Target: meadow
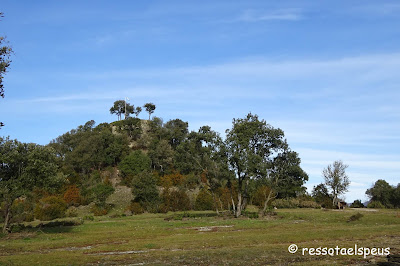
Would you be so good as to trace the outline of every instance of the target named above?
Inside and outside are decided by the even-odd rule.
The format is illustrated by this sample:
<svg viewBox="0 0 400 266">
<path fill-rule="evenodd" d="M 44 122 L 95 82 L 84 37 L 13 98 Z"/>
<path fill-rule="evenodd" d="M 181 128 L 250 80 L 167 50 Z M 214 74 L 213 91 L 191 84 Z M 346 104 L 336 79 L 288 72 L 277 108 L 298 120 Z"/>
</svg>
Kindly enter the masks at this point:
<svg viewBox="0 0 400 266">
<path fill-rule="evenodd" d="M 329 256 L 320 256 L 302 255 L 301 248 L 334 247 L 351 248 L 356 244 L 360 247 L 379 248 L 390 247 L 391 254 L 400 254 L 400 210 L 379 210 L 357 209 L 335 210 L 311 209 L 278 209 L 269 216 L 262 218 L 234 218 L 228 215 L 216 217 L 214 212 L 181 212 L 162 214 L 146 214 L 130 216 L 112 216 L 86 217 L 82 224 L 77 226 L 62 226 L 25 229 L 21 231 L 0 236 L 0 265 L 186 265 L 283 265 L 287 264 L 300 265 L 359 265 L 372 264 L 387 261 L 386 256 Z M 297 244 L 299 249 L 295 254 L 288 253 L 288 246 L 292 244 Z M 351 221 L 358 212 L 364 216 Z M 72 218 L 78 220 L 83 218 Z"/>
</svg>

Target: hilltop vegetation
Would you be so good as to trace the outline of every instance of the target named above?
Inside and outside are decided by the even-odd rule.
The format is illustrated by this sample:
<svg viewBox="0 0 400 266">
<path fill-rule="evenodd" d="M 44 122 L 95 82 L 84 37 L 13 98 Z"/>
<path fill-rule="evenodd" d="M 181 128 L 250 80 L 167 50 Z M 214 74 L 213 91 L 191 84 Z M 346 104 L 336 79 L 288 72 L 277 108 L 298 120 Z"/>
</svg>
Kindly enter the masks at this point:
<svg viewBox="0 0 400 266">
<path fill-rule="evenodd" d="M 346 166 L 339 160 L 323 171 L 327 182 L 314 187 L 311 195 L 307 194 L 304 184 L 309 176 L 301 169 L 299 155 L 290 148 L 281 129 L 275 128 L 251 113 L 243 118 L 233 119 L 232 128 L 227 130 L 225 139 L 206 125 L 195 131 L 188 132 L 188 123 L 178 118 L 165 122 L 157 116 L 148 121 L 137 118 L 142 109 L 118 100 L 109 111 L 118 115 L 119 120 L 111 123 L 102 123 L 98 125 L 92 120 L 58 137 L 45 146 L 21 143 L 7 138 L 0 138 L 1 159 L 0 186 L 3 232 L 13 231 L 10 224 L 38 219 L 47 220 L 68 216 L 87 215 L 104 215 L 110 212 L 120 215 L 195 210 L 214 210 L 217 214 L 228 213 L 238 217 L 242 216 L 257 217 L 266 215 L 273 207 L 284 208 L 333 208 L 339 200 L 338 195 L 346 191 L 349 181 L 345 171 Z M 398 190 L 389 186 L 390 196 L 384 197 L 387 186 L 379 186 L 368 191 L 374 206 L 398 207 Z M 150 115 L 155 111 L 155 104 L 149 103 L 144 106 Z M 354 206 L 363 207 L 359 200 Z M 246 210 L 249 205 L 255 205 L 250 210 Z M 134 112 L 137 117 L 129 117 Z"/>
</svg>

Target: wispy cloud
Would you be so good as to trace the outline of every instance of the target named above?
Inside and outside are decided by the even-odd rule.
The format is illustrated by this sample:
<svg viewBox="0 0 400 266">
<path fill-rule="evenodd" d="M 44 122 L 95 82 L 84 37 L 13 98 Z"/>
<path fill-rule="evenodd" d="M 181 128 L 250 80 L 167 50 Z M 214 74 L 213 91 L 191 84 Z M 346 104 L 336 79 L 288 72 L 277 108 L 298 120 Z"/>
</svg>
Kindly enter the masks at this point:
<svg viewBox="0 0 400 266">
<path fill-rule="evenodd" d="M 296 21 L 304 19 L 304 16 L 301 9 L 278 9 L 280 10 L 269 11 L 265 12 L 256 10 L 247 10 L 241 15 L 235 21 L 251 22 L 268 21 L 275 20 L 292 21 Z"/>
</svg>

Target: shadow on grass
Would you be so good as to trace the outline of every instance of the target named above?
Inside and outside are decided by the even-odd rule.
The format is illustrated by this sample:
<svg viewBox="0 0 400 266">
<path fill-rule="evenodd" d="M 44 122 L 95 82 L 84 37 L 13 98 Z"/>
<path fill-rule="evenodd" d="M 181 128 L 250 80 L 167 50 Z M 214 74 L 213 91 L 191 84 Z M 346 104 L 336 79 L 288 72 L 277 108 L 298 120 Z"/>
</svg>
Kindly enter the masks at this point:
<svg viewBox="0 0 400 266">
<path fill-rule="evenodd" d="M 54 220 L 56 221 L 42 222 L 37 225 L 33 225 L 29 224 L 28 225 L 22 224 L 13 224 L 11 228 L 11 232 L 14 233 L 23 232 L 21 231 L 35 232 L 40 231 L 44 233 L 62 233 L 69 232 L 74 228 L 72 227 L 77 226 L 83 224 L 83 220 Z"/>
</svg>

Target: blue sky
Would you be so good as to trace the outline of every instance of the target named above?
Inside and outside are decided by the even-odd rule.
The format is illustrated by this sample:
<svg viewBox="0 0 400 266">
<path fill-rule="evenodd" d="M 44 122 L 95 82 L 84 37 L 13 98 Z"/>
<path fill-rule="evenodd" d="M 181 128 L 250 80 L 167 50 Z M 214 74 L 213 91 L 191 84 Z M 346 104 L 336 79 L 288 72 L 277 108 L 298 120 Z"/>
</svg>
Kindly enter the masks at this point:
<svg viewBox="0 0 400 266">
<path fill-rule="evenodd" d="M 203 125 L 209 125 L 223 136 L 226 129 L 231 127 L 232 119 L 244 117 L 248 112 L 257 114 L 273 126 L 283 129 L 291 148 L 300 154 L 303 168 L 309 175 L 308 189 L 322 182 L 322 169 L 339 158 L 349 165 L 347 172 L 352 182 L 346 200 L 367 199 L 364 193 L 377 179 L 384 179 L 393 184 L 400 183 L 400 88 L 400 3 L 396 1 L 139 1 L 21 1 L 3 0 L 0 9 L 5 15 L 0 24 L 0 35 L 6 35 L 15 52 L 11 69 L 4 79 L 6 97 L 0 100 L 0 119 L 7 125 L 0 130 L 0 135 L 15 138 L 21 141 L 47 144 L 54 138 L 92 119 L 99 123 L 117 120 L 108 111 L 114 101 L 126 97 L 136 106 L 153 101 L 157 107 L 155 114 L 166 120 L 177 118 L 188 121 L 191 130 L 196 130 Z M 144 111 L 140 118 L 147 117 Z"/>
</svg>

